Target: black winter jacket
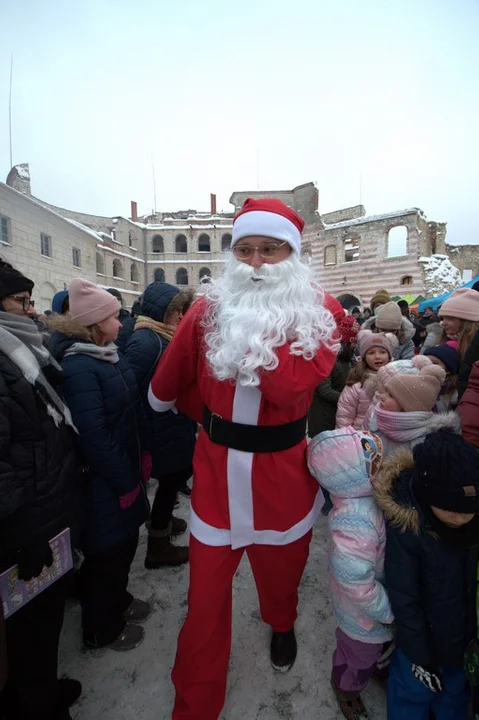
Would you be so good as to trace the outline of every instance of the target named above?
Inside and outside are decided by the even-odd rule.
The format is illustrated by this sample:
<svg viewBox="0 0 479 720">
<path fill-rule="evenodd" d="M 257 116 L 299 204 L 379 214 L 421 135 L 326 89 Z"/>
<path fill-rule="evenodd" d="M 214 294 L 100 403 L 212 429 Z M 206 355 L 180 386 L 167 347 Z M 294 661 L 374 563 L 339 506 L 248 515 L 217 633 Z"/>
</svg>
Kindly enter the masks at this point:
<svg viewBox="0 0 479 720">
<path fill-rule="evenodd" d="M 458 550 L 443 543 L 429 528 L 414 496 L 411 478 L 411 469 L 414 464 L 412 454 L 407 450 L 401 449 L 385 462 L 374 483 L 375 498 L 385 515 L 387 532 L 385 567 L 386 586 L 396 623 L 396 644 L 411 662 L 424 666 L 462 667 L 466 646 L 476 633 L 476 602 L 478 549 Z"/>
<path fill-rule="evenodd" d="M 65 424 L 56 426 L 36 388 L 27 381 L 20 370 L 0 349 L 0 573 L 15 562 L 15 552 L 33 542 L 49 540 L 67 527 L 71 529 L 72 541 L 75 542 L 81 520 L 81 482 L 76 454 L 74 448 L 74 431 Z M 63 374 L 49 365 L 45 372 L 49 382 L 58 391 Z"/>
<path fill-rule="evenodd" d="M 56 320 L 56 325 L 61 327 L 61 332 L 55 332 L 50 343 L 51 352 L 61 364 L 65 374 L 65 381 L 62 386 L 63 394 L 79 432 L 78 445 L 88 470 L 86 477 L 86 514 L 81 546 L 86 553 L 93 554 L 121 543 L 134 536 L 149 514 L 149 507 L 141 477 L 139 430 L 138 425 L 141 413 L 141 404 L 138 387 L 133 373 L 121 354 L 118 362 L 112 363 L 81 352 L 65 356 L 65 351 L 75 343 L 88 341 L 84 328 L 66 318 Z"/>
<path fill-rule="evenodd" d="M 151 430 L 150 445 L 153 463 L 152 476 L 156 478 L 187 469 L 191 467 L 196 437 L 196 424 L 181 413 L 175 414 L 171 411 L 164 413 L 155 413 L 148 403 L 148 388 L 156 368 L 169 344 L 168 340 L 153 330 L 144 328 L 135 330 L 126 347 L 125 356 L 134 373 L 140 388 Z M 159 322 L 163 322 L 167 309 L 176 303 L 180 310 L 186 297 L 175 287 L 166 283 L 156 282 L 146 288 L 142 302 L 142 314 Z"/>
<path fill-rule="evenodd" d="M 314 393 L 311 407 L 308 416 L 308 433 L 311 438 L 323 431 L 336 429 L 336 414 L 339 397 L 344 388 L 349 371 L 351 367 L 351 362 L 337 359 L 330 376 L 317 387 Z"/>
</svg>

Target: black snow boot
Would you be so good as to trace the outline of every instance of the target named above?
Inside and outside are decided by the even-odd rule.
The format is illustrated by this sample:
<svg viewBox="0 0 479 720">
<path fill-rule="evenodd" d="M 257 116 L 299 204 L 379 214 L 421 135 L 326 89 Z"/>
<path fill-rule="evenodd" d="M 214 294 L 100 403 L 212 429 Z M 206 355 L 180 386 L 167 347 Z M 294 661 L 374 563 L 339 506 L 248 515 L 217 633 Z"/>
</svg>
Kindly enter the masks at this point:
<svg viewBox="0 0 479 720">
<path fill-rule="evenodd" d="M 273 632 L 271 641 L 270 652 L 271 663 L 274 669 L 280 672 L 288 672 L 294 664 L 297 654 L 297 645 L 294 628 L 286 632 Z"/>
</svg>

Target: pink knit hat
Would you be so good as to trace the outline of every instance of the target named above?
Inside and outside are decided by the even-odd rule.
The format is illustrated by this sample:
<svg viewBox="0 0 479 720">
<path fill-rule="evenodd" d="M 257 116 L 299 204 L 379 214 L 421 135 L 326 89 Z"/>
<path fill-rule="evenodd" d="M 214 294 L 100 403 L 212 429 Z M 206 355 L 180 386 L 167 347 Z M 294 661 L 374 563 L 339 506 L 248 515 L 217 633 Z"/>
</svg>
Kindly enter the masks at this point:
<svg viewBox="0 0 479 720">
<path fill-rule="evenodd" d="M 384 390 L 386 385 L 389 380 L 397 375 L 419 375 L 421 368 L 423 367 L 432 365 L 430 358 L 424 355 L 418 355 L 411 359 L 393 361 L 380 368 L 377 374 L 378 376 L 378 390 Z"/>
<path fill-rule="evenodd" d="M 419 375 L 403 375 L 397 374 L 386 382 L 385 389 L 397 402 L 404 412 L 431 411 L 435 404 L 441 389 L 441 385 L 444 381 L 446 377 L 446 373 L 443 368 L 432 364 L 421 368 Z"/>
<path fill-rule="evenodd" d="M 71 320 L 87 327 L 95 324 L 104 320 L 118 312 L 121 306 L 118 300 L 112 295 L 91 282 L 80 278 L 76 278 L 71 281 L 69 288 L 69 295 Z"/>
<path fill-rule="evenodd" d="M 374 347 L 380 347 L 387 351 L 391 359 L 396 348 L 397 348 L 398 344 L 397 338 L 393 334 L 374 333 L 369 330 L 363 330 L 358 334 L 359 352 L 363 360 L 368 351 Z"/>
<path fill-rule="evenodd" d="M 440 317 L 448 316 L 471 321 L 479 322 L 479 292 L 475 291 L 470 288 L 461 288 L 453 293 L 443 304 L 439 311 Z"/>
</svg>

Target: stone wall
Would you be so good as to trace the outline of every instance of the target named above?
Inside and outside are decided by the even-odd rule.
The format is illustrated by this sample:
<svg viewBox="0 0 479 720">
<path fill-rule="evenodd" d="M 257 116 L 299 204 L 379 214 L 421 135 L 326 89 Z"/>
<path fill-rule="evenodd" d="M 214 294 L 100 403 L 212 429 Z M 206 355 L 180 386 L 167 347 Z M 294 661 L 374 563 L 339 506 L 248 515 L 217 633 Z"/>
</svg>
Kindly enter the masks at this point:
<svg viewBox="0 0 479 720">
<path fill-rule="evenodd" d="M 421 294 L 423 287 L 422 273 L 418 261 L 422 253 L 421 240 L 423 235 L 427 236 L 427 223 L 421 211 L 414 209 L 377 216 L 366 217 L 325 226 L 325 228 L 310 226 L 305 234 L 305 242 L 311 246 L 312 266 L 316 276 L 326 290 L 336 296 L 346 293 L 354 294 L 363 305 L 368 305 L 373 294 L 380 288 L 386 288 L 392 295 Z M 400 255 L 391 255 L 388 247 L 389 231 L 398 226 L 404 227 L 407 232 L 407 246 Z"/>
<path fill-rule="evenodd" d="M 463 274 L 465 270 L 472 270 L 472 277 L 475 277 L 479 275 L 479 245 L 472 245 L 456 246 L 446 245 L 446 251 L 451 261 Z"/>
<path fill-rule="evenodd" d="M 364 205 L 360 205 L 342 209 L 328 213 L 324 213 L 321 215 L 324 225 L 339 223 L 338 222 L 348 221 L 360 218 L 366 216 L 366 211 Z"/>
<path fill-rule="evenodd" d="M 236 212 L 242 207 L 246 199 L 250 197 L 257 199 L 266 198 L 275 198 L 281 200 L 290 207 L 294 209 L 307 223 L 318 223 L 318 191 L 314 183 L 310 182 L 296 187 L 292 190 L 284 191 L 240 191 L 234 192 L 230 198 L 230 203 L 234 205 Z"/>
</svg>

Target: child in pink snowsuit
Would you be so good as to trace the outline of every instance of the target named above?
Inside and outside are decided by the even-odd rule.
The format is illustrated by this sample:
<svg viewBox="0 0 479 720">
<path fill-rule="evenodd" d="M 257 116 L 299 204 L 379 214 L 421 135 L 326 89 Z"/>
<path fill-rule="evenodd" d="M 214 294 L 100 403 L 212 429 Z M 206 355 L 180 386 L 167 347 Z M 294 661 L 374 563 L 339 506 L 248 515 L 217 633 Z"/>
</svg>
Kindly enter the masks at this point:
<svg viewBox="0 0 479 720">
<path fill-rule="evenodd" d="M 337 647 L 334 654 L 331 682 L 340 707 L 347 718 L 368 718 L 359 693 L 364 689 L 382 653 L 384 644 L 392 639 L 391 626 L 393 617 L 386 591 L 383 584 L 386 534 L 384 517 L 373 499 L 372 482 L 382 463 L 382 442 L 375 434 L 348 427 L 321 433 L 312 440 L 308 449 L 308 462 L 311 473 L 330 492 L 334 505 L 328 517 L 330 533 L 329 554 L 329 581 L 334 611 L 338 625 L 336 633 Z"/>
</svg>

